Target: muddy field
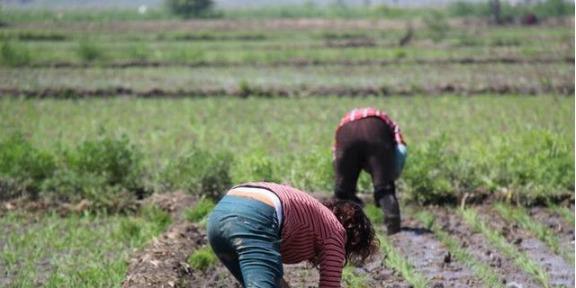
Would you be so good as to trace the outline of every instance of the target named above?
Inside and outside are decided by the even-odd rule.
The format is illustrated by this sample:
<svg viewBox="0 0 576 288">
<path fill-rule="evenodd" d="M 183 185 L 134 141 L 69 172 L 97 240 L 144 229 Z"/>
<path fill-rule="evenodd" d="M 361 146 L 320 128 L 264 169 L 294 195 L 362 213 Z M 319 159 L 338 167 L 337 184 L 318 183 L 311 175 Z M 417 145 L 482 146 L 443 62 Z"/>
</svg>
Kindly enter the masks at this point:
<svg viewBox="0 0 576 288">
<path fill-rule="evenodd" d="M 180 193 L 163 195 L 152 200 L 173 215 L 176 221 L 166 232 L 133 256 L 124 282 L 122 287 L 240 287 L 221 264 L 209 267 L 203 271 L 194 270 L 186 262 L 187 257 L 197 249 L 206 245 L 206 235 L 202 225 L 191 223 L 181 218 L 182 209 L 188 205 L 194 203 L 193 197 Z M 486 287 L 483 279 L 470 267 L 457 260 L 448 249 L 425 224 L 417 220 L 411 212 L 416 207 L 409 207 L 405 209 L 402 232 L 392 236 L 384 236 L 380 225 L 376 225 L 379 233 L 393 244 L 394 249 L 407 260 L 417 273 L 425 277 L 428 287 Z M 503 287 L 543 287 L 534 276 L 519 267 L 513 258 L 508 257 L 480 233 L 475 232 L 453 209 L 442 207 L 426 207 L 436 218 L 436 224 L 458 240 L 460 245 L 478 260 L 492 267 Z M 571 287 L 575 286 L 574 262 L 570 263 L 554 253 L 541 241 L 514 223 L 507 222 L 498 216 L 491 204 L 473 207 L 494 231 L 498 231 L 519 250 L 540 266 L 547 274 L 549 281 L 549 287 Z M 384 264 L 387 256 L 381 253 L 376 255 L 361 267 L 352 267 L 353 279 L 345 277 L 343 287 L 415 287 L 402 276 L 401 272 Z M 560 239 L 561 249 L 574 252 L 574 228 L 566 219 L 546 208 L 536 207 L 529 210 L 533 218 L 555 231 Z M 285 277 L 292 287 L 317 287 L 318 274 L 315 268 L 303 263 L 296 265 L 285 265 Z"/>
</svg>

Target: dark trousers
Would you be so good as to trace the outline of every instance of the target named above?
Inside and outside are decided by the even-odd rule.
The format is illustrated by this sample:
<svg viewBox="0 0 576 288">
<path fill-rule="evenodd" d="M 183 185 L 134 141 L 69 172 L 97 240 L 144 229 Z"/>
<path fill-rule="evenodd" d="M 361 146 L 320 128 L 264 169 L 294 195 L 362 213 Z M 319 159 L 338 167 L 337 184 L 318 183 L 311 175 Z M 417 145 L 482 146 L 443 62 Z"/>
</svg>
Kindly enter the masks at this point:
<svg viewBox="0 0 576 288">
<path fill-rule="evenodd" d="M 351 200 L 356 202 L 360 201 L 356 194 L 356 187 L 360 172 L 364 170 L 371 175 L 373 183 L 375 204 L 379 206 L 379 200 L 385 195 L 395 193 L 395 188 L 394 181 L 397 174 L 395 170 L 396 145 L 394 138 L 392 129 L 383 121 L 375 117 L 370 117 L 346 124 L 338 129 L 336 134 L 335 159 L 334 163 L 335 169 L 335 196 L 340 199 Z"/>
</svg>

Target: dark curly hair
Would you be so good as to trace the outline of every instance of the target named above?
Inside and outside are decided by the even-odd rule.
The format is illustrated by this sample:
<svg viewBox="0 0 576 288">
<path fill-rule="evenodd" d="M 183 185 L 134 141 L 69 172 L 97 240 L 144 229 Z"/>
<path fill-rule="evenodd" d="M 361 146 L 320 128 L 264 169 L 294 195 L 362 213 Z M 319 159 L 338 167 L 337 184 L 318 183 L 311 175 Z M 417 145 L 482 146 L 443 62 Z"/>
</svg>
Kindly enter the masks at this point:
<svg viewBox="0 0 576 288">
<path fill-rule="evenodd" d="M 323 204 L 333 212 L 346 231 L 347 237 L 345 246 L 346 254 L 346 260 L 356 265 L 362 263 L 370 256 L 377 252 L 379 246 L 379 242 L 375 235 L 374 229 L 370 221 L 363 211 L 361 206 L 351 201 L 334 199 L 323 201 Z"/>
</svg>

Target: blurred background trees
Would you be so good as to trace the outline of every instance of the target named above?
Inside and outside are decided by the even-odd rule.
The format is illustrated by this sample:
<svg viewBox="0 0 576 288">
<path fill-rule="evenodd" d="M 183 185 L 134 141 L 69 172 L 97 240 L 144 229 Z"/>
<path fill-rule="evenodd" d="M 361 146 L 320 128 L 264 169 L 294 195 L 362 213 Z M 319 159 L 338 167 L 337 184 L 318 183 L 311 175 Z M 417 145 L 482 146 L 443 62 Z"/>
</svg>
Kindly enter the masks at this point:
<svg viewBox="0 0 576 288">
<path fill-rule="evenodd" d="M 212 11 L 214 4 L 214 0 L 166 0 L 166 3 L 170 11 L 174 14 L 178 16 L 186 19 L 191 18 L 204 17 L 209 16 Z"/>
</svg>

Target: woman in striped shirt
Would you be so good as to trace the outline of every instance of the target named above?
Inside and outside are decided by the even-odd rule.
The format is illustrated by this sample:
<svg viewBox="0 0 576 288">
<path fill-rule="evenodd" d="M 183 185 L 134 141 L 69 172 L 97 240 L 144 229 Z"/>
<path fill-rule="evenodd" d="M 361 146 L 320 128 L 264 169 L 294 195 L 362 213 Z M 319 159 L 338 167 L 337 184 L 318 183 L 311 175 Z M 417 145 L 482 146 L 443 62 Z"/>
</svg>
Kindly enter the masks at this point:
<svg viewBox="0 0 576 288">
<path fill-rule="evenodd" d="M 397 124 L 391 120 L 387 114 L 374 108 L 362 108 L 352 110 L 343 117 L 336 130 L 333 150 L 335 173 L 335 195 L 336 199 L 351 200 L 362 206 L 362 202 L 356 195 L 357 181 L 362 168 L 372 176 L 374 191 L 374 204 L 382 208 L 384 215 L 384 221 L 389 235 L 400 231 L 400 211 L 395 190 L 395 181 L 399 176 L 403 168 L 407 152 L 406 146 L 399 128 Z"/>
<path fill-rule="evenodd" d="M 374 231 L 369 220 L 358 205 L 350 201 L 334 200 L 322 203 L 306 193 L 286 185 L 262 182 L 239 185 L 228 191 L 215 207 L 208 220 L 208 239 L 212 248 L 220 260 L 244 287 L 282 287 L 283 263 L 292 264 L 307 261 L 318 267 L 320 274 L 319 288 L 340 287 L 342 269 L 346 262 L 360 263 L 377 250 L 378 243 L 374 236 Z"/>
</svg>

